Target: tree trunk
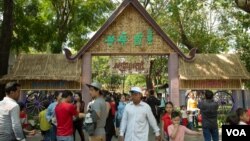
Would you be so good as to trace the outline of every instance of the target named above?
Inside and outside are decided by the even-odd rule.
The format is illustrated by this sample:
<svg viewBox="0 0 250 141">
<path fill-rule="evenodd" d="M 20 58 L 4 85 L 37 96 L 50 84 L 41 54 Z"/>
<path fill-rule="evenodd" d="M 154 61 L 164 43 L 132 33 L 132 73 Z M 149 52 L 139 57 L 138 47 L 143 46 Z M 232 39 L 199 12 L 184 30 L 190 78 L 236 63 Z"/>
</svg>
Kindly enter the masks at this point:
<svg viewBox="0 0 250 141">
<path fill-rule="evenodd" d="M 147 89 L 153 89 L 152 77 L 151 79 L 150 75 L 147 75 L 146 78 L 146 85 Z"/>
<path fill-rule="evenodd" d="M 13 0 L 4 0 L 3 5 L 3 16 L 2 29 L 0 37 L 0 77 L 8 73 L 8 68 L 9 56 L 10 52 L 12 35 L 13 25 L 13 4 L 14 6 Z M 4 85 L 0 85 L 0 99 L 1 99 L 5 96 L 4 91 Z"/>
<path fill-rule="evenodd" d="M 154 62 L 152 59 L 150 62 L 149 73 L 150 74 L 146 75 L 146 85 L 147 89 L 153 89 L 153 83 L 151 75 L 152 77 L 152 70 Z"/>
<path fill-rule="evenodd" d="M 61 53 L 62 51 L 63 44 L 66 42 L 72 17 L 73 14 L 74 16 L 73 6 L 75 2 L 74 0 L 65 0 L 63 1 L 52 1 L 52 5 L 53 5 L 56 11 L 57 15 L 56 23 L 57 29 L 57 36 L 56 40 L 54 44 L 52 44 L 51 48 L 51 52 L 54 53 Z"/>
</svg>

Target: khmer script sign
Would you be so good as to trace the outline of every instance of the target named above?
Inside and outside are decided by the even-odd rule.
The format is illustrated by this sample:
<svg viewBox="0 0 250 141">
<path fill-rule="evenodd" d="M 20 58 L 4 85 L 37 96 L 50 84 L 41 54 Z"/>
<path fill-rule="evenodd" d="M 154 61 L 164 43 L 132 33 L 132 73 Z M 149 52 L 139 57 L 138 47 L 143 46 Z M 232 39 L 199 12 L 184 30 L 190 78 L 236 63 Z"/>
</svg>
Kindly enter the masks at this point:
<svg viewBox="0 0 250 141">
<path fill-rule="evenodd" d="M 111 64 L 111 69 L 113 74 L 147 74 L 149 73 L 150 59 L 148 56 L 128 56 L 124 57 L 118 56 L 120 57 L 115 56 L 113 57 L 111 57 L 110 66 Z"/>
</svg>

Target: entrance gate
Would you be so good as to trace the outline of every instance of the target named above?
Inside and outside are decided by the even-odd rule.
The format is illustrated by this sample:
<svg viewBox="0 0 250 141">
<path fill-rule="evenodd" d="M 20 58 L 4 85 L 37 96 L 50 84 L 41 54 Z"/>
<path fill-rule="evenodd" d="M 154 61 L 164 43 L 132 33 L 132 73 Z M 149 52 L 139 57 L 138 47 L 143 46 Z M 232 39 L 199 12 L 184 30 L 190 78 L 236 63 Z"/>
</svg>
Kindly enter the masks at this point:
<svg viewBox="0 0 250 141">
<path fill-rule="evenodd" d="M 110 56 L 127 55 L 169 55 L 169 60 L 168 64 L 169 85 L 171 96 L 171 101 L 177 106 L 179 106 L 179 71 L 178 73 L 179 56 L 183 58 L 186 61 L 192 61 L 195 55 L 196 49 L 191 50 L 190 56 L 185 56 L 180 50 L 169 38 L 157 24 L 150 16 L 141 4 L 136 0 L 124 0 L 122 4 L 119 7 L 111 16 L 106 22 L 90 40 L 74 57 L 69 50 L 65 49 L 66 57 L 70 60 L 82 59 L 82 87 L 83 97 L 86 105 L 91 99 L 88 93 L 88 90 L 85 84 L 91 83 L 91 59 L 93 55 L 106 55 Z"/>
</svg>

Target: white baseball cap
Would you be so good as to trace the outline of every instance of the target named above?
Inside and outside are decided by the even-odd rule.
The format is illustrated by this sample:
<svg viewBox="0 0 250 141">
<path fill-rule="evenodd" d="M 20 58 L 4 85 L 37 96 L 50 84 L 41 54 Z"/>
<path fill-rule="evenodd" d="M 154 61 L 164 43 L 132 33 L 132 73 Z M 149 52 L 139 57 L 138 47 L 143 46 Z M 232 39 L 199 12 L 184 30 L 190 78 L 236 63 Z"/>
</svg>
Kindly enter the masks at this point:
<svg viewBox="0 0 250 141">
<path fill-rule="evenodd" d="M 133 93 L 133 92 L 137 93 L 141 93 L 142 95 L 142 91 L 140 87 L 131 87 L 131 88 L 130 92 Z"/>
</svg>

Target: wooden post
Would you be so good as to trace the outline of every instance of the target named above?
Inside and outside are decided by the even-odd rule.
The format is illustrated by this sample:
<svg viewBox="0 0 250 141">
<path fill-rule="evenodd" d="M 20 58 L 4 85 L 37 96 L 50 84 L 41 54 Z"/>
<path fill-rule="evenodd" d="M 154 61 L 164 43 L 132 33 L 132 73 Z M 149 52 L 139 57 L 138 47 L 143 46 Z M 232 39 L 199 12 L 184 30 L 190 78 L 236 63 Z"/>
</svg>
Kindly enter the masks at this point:
<svg viewBox="0 0 250 141">
<path fill-rule="evenodd" d="M 179 67 L 178 54 L 176 53 L 170 53 L 168 63 L 168 71 L 169 83 L 169 87 L 170 101 L 172 101 L 174 105 L 174 106 L 178 107 L 180 106 L 180 102 L 179 87 L 179 73 L 178 69 Z"/>
<path fill-rule="evenodd" d="M 85 111 L 86 111 L 88 103 L 91 101 L 91 95 L 90 97 L 88 86 L 87 88 L 86 84 L 90 84 L 91 83 L 92 75 L 92 58 L 91 53 L 85 53 L 82 58 L 83 59 L 82 64 L 82 94 L 83 100 L 85 103 Z"/>
</svg>

